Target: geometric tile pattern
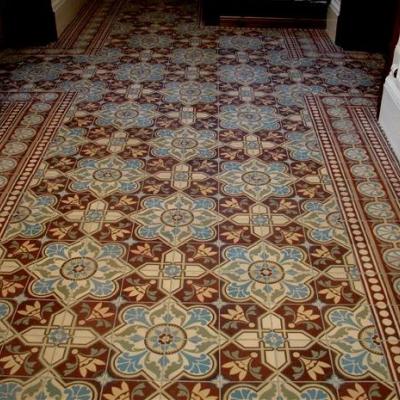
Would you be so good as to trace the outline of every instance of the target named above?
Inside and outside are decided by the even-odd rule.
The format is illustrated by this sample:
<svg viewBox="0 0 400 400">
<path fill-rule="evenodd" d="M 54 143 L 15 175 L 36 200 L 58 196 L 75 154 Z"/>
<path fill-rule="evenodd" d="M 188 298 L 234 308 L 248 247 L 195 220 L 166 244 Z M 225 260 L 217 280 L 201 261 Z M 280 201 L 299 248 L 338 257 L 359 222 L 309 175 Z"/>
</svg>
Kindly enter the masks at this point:
<svg viewBox="0 0 400 400">
<path fill-rule="evenodd" d="M 6 51 L 1 61 L 0 134 L 0 394 L 7 399 L 55 399 L 244 400 L 267 399 L 338 400 L 367 399 L 394 400 L 400 398 L 400 207 L 400 169 L 374 117 L 383 63 L 379 55 L 346 53 L 332 44 L 322 30 L 198 27 L 196 2 L 163 0 L 113 1 L 90 2 L 58 42 L 45 48 Z"/>
</svg>

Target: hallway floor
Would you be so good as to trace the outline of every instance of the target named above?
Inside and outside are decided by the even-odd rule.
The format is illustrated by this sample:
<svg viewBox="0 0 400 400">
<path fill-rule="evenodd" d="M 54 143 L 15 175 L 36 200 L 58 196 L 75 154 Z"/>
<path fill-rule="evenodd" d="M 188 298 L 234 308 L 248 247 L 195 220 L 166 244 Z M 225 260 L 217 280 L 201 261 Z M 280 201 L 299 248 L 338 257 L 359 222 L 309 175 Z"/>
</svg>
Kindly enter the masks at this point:
<svg viewBox="0 0 400 400">
<path fill-rule="evenodd" d="M 193 2 L 175 0 L 106 0 L 89 3 L 57 42 L 45 48 L 4 51 L 0 65 L 0 396 L 4 400 L 34 399 L 103 400 L 400 400 L 400 204 L 400 170 L 376 122 L 375 117 L 383 61 L 378 55 L 344 52 L 330 42 L 324 31 L 198 27 L 197 8 Z"/>
</svg>

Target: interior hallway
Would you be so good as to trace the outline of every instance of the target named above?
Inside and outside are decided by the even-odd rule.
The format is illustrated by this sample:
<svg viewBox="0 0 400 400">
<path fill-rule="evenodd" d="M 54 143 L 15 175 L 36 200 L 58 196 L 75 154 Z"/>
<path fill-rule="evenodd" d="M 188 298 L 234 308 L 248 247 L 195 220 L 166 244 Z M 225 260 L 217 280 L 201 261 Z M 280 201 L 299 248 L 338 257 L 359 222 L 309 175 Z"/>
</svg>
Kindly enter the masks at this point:
<svg viewBox="0 0 400 400">
<path fill-rule="evenodd" d="M 4 51 L 0 64 L 0 399 L 136 400 L 400 400 L 400 364 L 399 325 L 400 281 L 399 168 L 375 120 L 383 60 L 379 55 L 345 52 L 331 43 L 324 31 L 198 27 L 197 5 L 190 1 L 156 0 L 106 0 L 89 3 L 57 42 L 44 48 Z"/>
</svg>

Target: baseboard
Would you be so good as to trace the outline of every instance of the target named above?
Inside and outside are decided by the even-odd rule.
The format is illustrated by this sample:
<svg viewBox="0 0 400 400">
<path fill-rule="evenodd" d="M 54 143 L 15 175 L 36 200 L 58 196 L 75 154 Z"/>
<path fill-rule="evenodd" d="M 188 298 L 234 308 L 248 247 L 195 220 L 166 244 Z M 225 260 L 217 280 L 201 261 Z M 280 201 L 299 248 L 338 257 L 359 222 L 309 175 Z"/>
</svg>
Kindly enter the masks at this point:
<svg viewBox="0 0 400 400">
<path fill-rule="evenodd" d="M 299 18 L 301 17 L 294 18 L 266 17 L 252 17 L 248 16 L 244 17 L 240 16 L 220 16 L 220 25 L 223 26 L 250 27 L 269 27 L 292 28 L 317 28 L 324 29 L 326 26 L 326 19 L 308 18 Z"/>
<path fill-rule="evenodd" d="M 336 35 L 338 18 L 340 13 L 340 3 L 337 1 L 332 1 L 329 7 L 328 6 L 327 19 L 327 23 L 326 28 L 328 35 L 332 41 L 333 42 L 337 41 L 336 40 Z"/>
<path fill-rule="evenodd" d="M 400 160 L 400 82 L 396 80 L 393 76 L 389 76 L 386 80 L 383 94 L 379 119 L 379 122 L 385 133 L 398 159 Z"/>
<path fill-rule="evenodd" d="M 78 13 L 87 0 L 52 0 L 52 5 L 55 16 L 57 33 L 58 38 L 65 29 L 72 21 Z M 90 0 L 88 1 L 94 1 Z"/>
</svg>

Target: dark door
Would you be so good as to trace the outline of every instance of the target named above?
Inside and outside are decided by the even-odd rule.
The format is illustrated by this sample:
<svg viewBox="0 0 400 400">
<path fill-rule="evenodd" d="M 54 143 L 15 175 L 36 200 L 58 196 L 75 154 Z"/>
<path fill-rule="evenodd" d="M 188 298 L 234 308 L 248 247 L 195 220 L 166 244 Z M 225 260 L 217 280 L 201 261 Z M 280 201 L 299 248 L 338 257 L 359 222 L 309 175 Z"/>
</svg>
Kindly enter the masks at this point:
<svg viewBox="0 0 400 400">
<path fill-rule="evenodd" d="M 379 1 L 365 0 L 361 1 L 349 0 L 341 0 L 341 10 L 338 22 L 337 30 L 336 43 L 340 46 L 347 50 L 387 52 L 388 45 L 392 38 L 394 22 L 396 15 L 398 0 L 383 0 Z"/>
<path fill-rule="evenodd" d="M 245 25 L 252 22 L 256 25 L 279 26 L 325 27 L 326 16 L 329 0 L 200 0 L 202 10 L 203 22 L 207 25 L 214 25 L 227 22 L 241 22 Z"/>
<path fill-rule="evenodd" d="M 51 0 L 3 0 L 3 4 L 0 8 L 3 34 L 3 41 L 6 46 L 18 46 L 40 45 L 48 43 L 57 39 L 56 27 L 55 22 L 55 17 L 52 9 Z"/>
</svg>

